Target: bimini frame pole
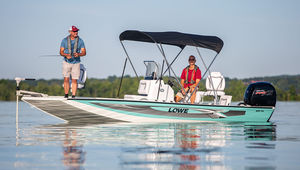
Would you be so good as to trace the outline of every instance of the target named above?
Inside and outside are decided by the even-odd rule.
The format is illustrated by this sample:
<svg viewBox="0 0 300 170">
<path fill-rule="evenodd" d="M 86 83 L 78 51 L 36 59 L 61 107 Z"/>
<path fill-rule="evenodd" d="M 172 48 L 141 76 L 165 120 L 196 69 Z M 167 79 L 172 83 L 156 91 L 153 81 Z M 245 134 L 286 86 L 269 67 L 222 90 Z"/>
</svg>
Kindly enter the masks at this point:
<svg viewBox="0 0 300 170">
<path fill-rule="evenodd" d="M 212 64 L 215 60 L 219 53 L 217 53 L 212 61 L 208 67 L 203 75 L 203 77 L 204 77 L 210 68 Z M 192 91 L 192 92 L 190 97 L 189 97 L 187 101 L 190 99 L 193 94 L 194 92 L 195 94 L 195 92 L 197 88 L 196 88 Z M 196 87 L 199 87 L 198 86 L 200 82 L 200 81 L 196 84 Z"/>
<path fill-rule="evenodd" d="M 214 104 L 216 104 L 217 100 L 217 93 L 212 80 L 212 77 L 210 76 L 209 79 L 209 81 L 212 85 L 213 90 L 214 94 Z M 207 68 L 206 64 L 203 59 L 198 48 L 196 47 L 195 47 L 197 51 L 197 52 L 201 59 L 206 69 L 209 73 L 209 76 L 210 74 L 211 76 L 211 72 L 210 69 Z"/>
<path fill-rule="evenodd" d="M 185 48 L 182 48 L 180 52 L 179 52 L 171 63 L 164 72 L 163 75 L 169 70 L 170 72 L 170 68 L 172 65 L 176 60 L 179 56 L 183 50 Z"/>
<path fill-rule="evenodd" d="M 177 77 L 176 73 L 174 71 L 170 65 L 167 60 L 164 52 L 161 44 L 160 43 L 161 47 L 160 49 L 159 45 L 155 42 L 156 45 L 159 50 L 164 58 L 164 60 L 165 60 L 168 67 L 172 72 L 175 77 L 175 78 L 177 82 L 181 87 L 183 89 L 184 91 L 184 89 Z"/>
<path fill-rule="evenodd" d="M 163 60 L 162 67 L 161 75 L 160 76 L 158 80 L 159 80 L 159 85 L 157 97 L 157 101 L 159 98 L 160 91 L 161 85 L 161 81 L 163 78 L 162 77 L 163 73 L 162 75 L 163 71 L 163 69 L 165 60 Z"/>
<path fill-rule="evenodd" d="M 123 72 L 122 70 L 122 75 L 119 86 L 117 96 L 118 99 L 119 97 L 120 91 L 122 83 L 122 82 L 124 75 L 125 70 L 127 61 L 127 58 L 126 58 L 124 63 Z"/>
<path fill-rule="evenodd" d="M 209 70 L 212 64 L 215 60 L 219 53 L 217 53 L 212 61 L 203 75 L 203 78 Z"/>
<path fill-rule="evenodd" d="M 138 79 L 139 79 L 136 71 L 131 61 L 126 49 L 125 48 L 122 42 L 123 41 L 120 41 L 121 45 L 122 45 L 123 49 L 125 52 L 126 56 L 130 63 L 134 71 L 137 78 Z"/>
</svg>

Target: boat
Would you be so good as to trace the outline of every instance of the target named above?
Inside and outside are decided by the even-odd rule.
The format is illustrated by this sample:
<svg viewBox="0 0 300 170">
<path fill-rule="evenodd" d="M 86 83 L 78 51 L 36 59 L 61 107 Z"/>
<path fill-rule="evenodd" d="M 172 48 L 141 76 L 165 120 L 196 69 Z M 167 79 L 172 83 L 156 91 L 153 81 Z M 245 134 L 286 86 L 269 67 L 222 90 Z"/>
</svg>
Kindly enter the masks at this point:
<svg viewBox="0 0 300 170">
<path fill-rule="evenodd" d="M 274 88 L 270 83 L 264 82 L 260 82 L 249 85 L 245 93 L 245 101 L 236 105 L 231 104 L 232 96 L 225 94 L 225 80 L 221 73 L 210 70 L 211 66 L 222 49 L 223 45 L 223 41 L 217 36 L 207 36 L 175 32 L 147 32 L 135 30 L 128 30 L 121 33 L 119 37 L 122 46 L 125 53 L 125 60 L 117 98 L 86 97 L 66 98 L 62 96 L 49 96 L 46 94 L 21 90 L 17 89 L 17 95 L 21 97 L 21 100 L 44 112 L 70 123 L 71 122 L 85 122 L 102 123 L 123 122 L 146 123 L 166 122 L 170 123 L 181 122 L 209 122 L 213 121 L 222 122 L 268 122 L 274 112 L 276 101 L 276 92 Z M 175 91 L 175 87 L 182 88 L 175 72 L 172 67 L 186 46 L 194 47 L 202 60 L 205 70 L 202 77 L 206 77 L 206 91 L 194 91 L 189 93 L 178 103 L 174 101 Z M 153 43 L 158 49 L 162 56 L 163 62 L 160 64 L 152 59 L 143 62 L 146 67 L 146 74 L 141 81 L 124 44 L 126 41 Z M 125 70 L 128 62 L 133 70 L 139 82 L 138 95 L 126 94 L 123 98 L 119 98 L 119 93 L 121 89 Z M 164 50 L 165 46 L 173 46 L 178 47 L 180 51 L 171 62 L 167 60 Z M 205 63 L 200 52 L 202 48 L 214 51 L 215 55 L 209 64 Z M 194 104 L 190 104 L 190 95 L 196 92 L 196 99 Z M 26 79 L 16 78 L 17 84 Z M 212 101 L 206 101 L 207 96 L 211 96 Z M 168 77 L 168 82 L 164 81 L 163 76 Z"/>
</svg>

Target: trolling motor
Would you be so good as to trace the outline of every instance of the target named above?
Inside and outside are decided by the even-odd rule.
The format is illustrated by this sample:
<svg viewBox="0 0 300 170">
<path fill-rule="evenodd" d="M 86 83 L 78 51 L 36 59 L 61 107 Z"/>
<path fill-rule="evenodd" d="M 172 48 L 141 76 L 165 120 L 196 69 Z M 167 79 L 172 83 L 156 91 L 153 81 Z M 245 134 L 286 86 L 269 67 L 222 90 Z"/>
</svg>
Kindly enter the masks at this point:
<svg viewBox="0 0 300 170">
<path fill-rule="evenodd" d="M 24 78 L 16 77 L 15 80 L 17 85 L 16 90 L 16 134 L 18 134 L 18 128 L 19 130 L 18 125 L 18 108 L 19 96 L 21 96 L 22 91 L 21 91 L 19 86 L 21 81 L 27 80 L 31 80 L 32 81 L 36 79 L 30 78 Z"/>
<path fill-rule="evenodd" d="M 36 79 L 30 78 L 24 78 L 16 77 L 15 80 L 17 85 L 16 89 L 17 91 L 20 90 L 19 85 L 21 81 L 28 80 L 34 81 Z"/>
<path fill-rule="evenodd" d="M 24 78 L 16 77 L 15 80 L 17 85 L 16 89 L 16 93 L 17 99 L 16 97 L 17 101 L 17 105 L 18 103 L 18 97 L 21 96 L 21 91 L 19 86 L 21 81 L 28 80 L 33 81 L 36 79 L 32 78 Z"/>
<path fill-rule="evenodd" d="M 36 79 L 30 78 L 24 78 L 16 77 L 15 80 L 17 85 L 16 90 L 16 113 L 18 113 L 18 104 L 19 96 L 21 96 L 21 91 L 19 86 L 21 81 L 28 80 L 33 81 Z"/>
<path fill-rule="evenodd" d="M 24 90 L 20 90 L 20 87 L 19 86 L 21 81 L 26 81 L 24 80 L 33 81 L 37 79 L 31 78 L 24 78 L 16 77 L 15 80 L 17 85 L 16 90 L 16 95 L 17 105 L 18 103 L 19 96 L 28 95 L 28 96 L 37 97 L 47 97 L 48 95 L 46 94 L 35 92 L 28 91 Z M 17 107 L 18 109 L 18 106 Z"/>
</svg>

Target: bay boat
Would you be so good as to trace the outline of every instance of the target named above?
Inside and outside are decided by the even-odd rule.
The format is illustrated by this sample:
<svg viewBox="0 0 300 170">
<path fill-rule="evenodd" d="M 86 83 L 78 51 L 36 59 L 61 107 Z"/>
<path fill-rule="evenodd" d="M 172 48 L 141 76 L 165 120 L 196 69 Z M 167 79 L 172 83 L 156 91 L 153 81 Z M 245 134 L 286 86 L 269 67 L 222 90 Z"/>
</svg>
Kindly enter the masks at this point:
<svg viewBox="0 0 300 170">
<path fill-rule="evenodd" d="M 275 108 L 276 98 L 276 92 L 273 86 L 268 83 L 260 83 L 252 84 L 246 89 L 244 103 L 235 106 L 231 105 L 232 96 L 224 94 L 225 80 L 220 72 L 211 72 L 210 68 L 223 47 L 223 41 L 219 38 L 215 36 L 208 36 L 189 34 L 177 32 L 147 32 L 132 30 L 128 30 L 121 33 L 119 37 L 122 46 L 126 55 L 122 76 L 118 92 L 118 97 L 120 92 L 127 62 L 130 64 L 139 82 L 138 95 L 126 94 L 123 99 L 117 98 L 83 97 L 69 98 L 67 99 L 62 96 L 49 96 L 46 94 L 21 90 L 17 88 L 17 96 L 27 103 L 46 113 L 68 122 L 80 121 L 83 122 L 95 122 L 99 123 L 122 122 L 148 123 L 159 122 L 207 122 L 211 121 L 232 122 L 265 122 L 269 121 Z M 174 100 L 175 92 L 173 88 L 176 87 L 183 88 L 172 66 L 186 46 L 194 47 L 202 60 L 205 70 L 202 77 L 206 77 L 206 91 L 194 91 L 187 94 L 181 102 L 177 103 Z M 124 45 L 123 41 L 134 41 L 150 43 L 154 43 L 163 57 L 163 63 L 160 64 L 152 60 L 144 61 L 146 68 L 146 74 L 144 79 L 140 80 L 135 68 Z M 165 45 L 179 47 L 180 51 L 171 62 L 168 61 L 164 51 Z M 215 51 L 216 53 L 211 62 L 207 65 L 200 54 L 199 48 L 203 48 Z M 196 99 L 194 104 L 190 104 L 190 97 L 192 93 L 196 93 Z M 215 99 L 209 103 L 204 100 L 206 96 L 211 96 Z M 169 81 L 165 82 L 162 78 L 168 72 Z M 17 83 L 17 87 L 21 80 L 26 79 L 16 78 Z"/>
</svg>

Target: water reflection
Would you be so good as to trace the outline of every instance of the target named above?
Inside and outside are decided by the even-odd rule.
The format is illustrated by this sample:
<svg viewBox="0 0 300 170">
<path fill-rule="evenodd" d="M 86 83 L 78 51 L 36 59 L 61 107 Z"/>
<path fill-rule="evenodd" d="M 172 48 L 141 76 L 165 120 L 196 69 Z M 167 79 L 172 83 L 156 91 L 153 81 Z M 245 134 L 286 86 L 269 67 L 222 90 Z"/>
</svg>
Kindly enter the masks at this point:
<svg viewBox="0 0 300 170">
<path fill-rule="evenodd" d="M 252 142 L 246 143 L 244 149 L 275 149 L 275 144 L 268 143 L 268 141 L 276 140 L 276 126 L 268 123 L 264 125 L 236 124 L 204 123 L 206 124 L 175 124 L 169 125 L 169 130 L 172 129 L 173 133 L 168 133 L 174 140 L 170 147 L 166 147 L 161 139 L 159 143 L 152 143 L 152 145 L 147 147 L 129 148 L 124 149 L 121 157 L 123 168 L 135 168 L 164 169 L 225 169 L 230 168 L 225 163 L 227 154 L 226 149 L 232 147 L 236 141 L 244 140 L 247 141 L 251 139 Z M 256 156 L 249 156 L 243 155 L 245 159 L 260 159 Z M 261 160 L 269 160 L 264 157 L 260 155 Z M 149 134 L 142 134 L 146 136 Z M 161 137 L 163 135 L 157 135 Z"/>
<path fill-rule="evenodd" d="M 194 150 L 198 148 L 198 142 L 197 142 L 200 137 L 197 133 L 196 129 L 187 129 L 183 128 L 185 129 L 180 129 L 178 135 L 180 135 L 177 139 L 179 143 L 179 147 L 182 148 L 182 154 L 180 154 L 181 163 L 182 162 L 195 162 L 200 159 L 200 156 L 192 152 L 187 152 L 185 151 Z M 180 164 L 180 169 L 196 169 L 197 167 L 197 165 L 193 164 L 189 164 L 184 163 Z"/>
<path fill-rule="evenodd" d="M 245 134 L 245 139 L 249 141 L 253 141 L 254 142 L 250 142 L 246 147 L 251 149 L 275 149 L 275 144 L 273 143 L 268 143 L 268 141 L 275 141 L 276 139 L 276 126 L 271 124 L 267 125 L 269 126 L 255 125 L 257 126 L 245 126 L 244 132 Z"/>
<path fill-rule="evenodd" d="M 261 140 L 265 140 L 269 141 L 276 140 L 276 126 L 270 123 L 266 123 L 265 125 L 247 125 L 244 127 L 244 131 L 246 140 L 254 140 L 256 141 Z"/>
<path fill-rule="evenodd" d="M 63 160 L 62 158 L 63 164 L 71 170 L 77 170 L 82 169 L 82 165 L 84 164 L 85 160 L 85 153 L 83 150 L 83 145 L 78 143 L 76 139 L 77 137 L 77 135 L 76 130 L 66 130 L 65 133 L 65 139 L 63 145 Z"/>
<path fill-rule="evenodd" d="M 276 126 L 271 123 L 258 124 L 228 123 L 182 123 L 170 124 L 166 123 L 162 124 L 129 124 L 123 123 L 119 124 L 83 125 L 78 126 L 73 123 L 69 124 L 65 124 L 45 126 L 32 129 L 22 133 L 21 143 L 29 145 L 39 145 L 31 140 L 43 142 L 45 145 L 53 143 L 63 146 L 62 154 L 62 164 L 69 169 L 82 169 L 91 165 L 86 163 L 88 157 L 94 159 L 103 154 L 99 148 L 103 146 L 113 146 L 120 148 L 120 152 L 116 155 L 120 168 L 125 169 L 219 169 L 245 168 L 245 166 L 235 165 L 240 162 L 247 164 L 247 168 L 259 168 L 256 163 L 259 161 L 263 168 L 270 159 L 268 155 L 260 154 L 256 154 L 258 151 L 275 149 L 276 145 L 271 141 L 276 141 Z M 84 149 L 84 146 L 91 146 L 95 146 L 99 151 Z M 231 159 L 237 159 L 236 163 L 230 162 Z M 112 165 L 117 162 L 111 162 Z"/>
</svg>

